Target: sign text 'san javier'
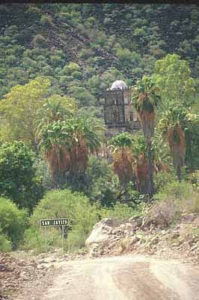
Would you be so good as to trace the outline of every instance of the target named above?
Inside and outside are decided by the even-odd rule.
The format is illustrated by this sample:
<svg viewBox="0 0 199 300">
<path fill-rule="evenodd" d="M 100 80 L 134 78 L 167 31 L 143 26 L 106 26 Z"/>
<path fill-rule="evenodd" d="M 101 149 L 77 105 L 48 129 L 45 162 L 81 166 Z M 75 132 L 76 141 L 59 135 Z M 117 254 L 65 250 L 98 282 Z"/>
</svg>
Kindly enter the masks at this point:
<svg viewBox="0 0 199 300">
<path fill-rule="evenodd" d="M 64 218 L 59 218 L 61 219 L 44 219 L 40 220 L 40 225 L 43 226 L 64 226 L 68 225 L 68 219 Z"/>
</svg>

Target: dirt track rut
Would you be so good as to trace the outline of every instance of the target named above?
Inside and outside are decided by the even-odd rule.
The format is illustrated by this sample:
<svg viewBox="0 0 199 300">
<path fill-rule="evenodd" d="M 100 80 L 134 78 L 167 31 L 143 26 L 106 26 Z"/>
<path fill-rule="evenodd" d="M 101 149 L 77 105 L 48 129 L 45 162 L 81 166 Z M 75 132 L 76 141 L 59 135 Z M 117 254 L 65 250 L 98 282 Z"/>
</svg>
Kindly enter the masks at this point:
<svg viewBox="0 0 199 300">
<path fill-rule="evenodd" d="M 183 264 L 177 261 L 155 259 L 150 257 L 125 255 L 127 256 L 120 256 L 67 262 L 63 264 L 59 274 L 54 280 L 51 287 L 37 300 L 73 300 L 71 299 L 80 300 L 158 300 L 199 300 L 199 267 L 193 266 L 189 264 Z"/>
</svg>

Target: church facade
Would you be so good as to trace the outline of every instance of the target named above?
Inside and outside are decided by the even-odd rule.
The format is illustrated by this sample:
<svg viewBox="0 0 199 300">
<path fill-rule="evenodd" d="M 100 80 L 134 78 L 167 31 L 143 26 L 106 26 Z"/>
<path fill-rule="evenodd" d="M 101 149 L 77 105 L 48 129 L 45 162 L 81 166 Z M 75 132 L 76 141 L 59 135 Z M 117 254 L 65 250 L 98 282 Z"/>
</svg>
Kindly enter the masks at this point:
<svg viewBox="0 0 199 300">
<path fill-rule="evenodd" d="M 104 113 L 104 117 L 105 123 L 108 129 L 109 135 L 113 135 L 122 132 L 127 131 L 131 132 L 137 130 L 141 128 L 138 118 L 136 110 L 135 110 L 131 101 L 131 91 L 122 80 L 116 80 L 112 85 L 110 89 L 106 90 L 105 94 Z"/>
</svg>

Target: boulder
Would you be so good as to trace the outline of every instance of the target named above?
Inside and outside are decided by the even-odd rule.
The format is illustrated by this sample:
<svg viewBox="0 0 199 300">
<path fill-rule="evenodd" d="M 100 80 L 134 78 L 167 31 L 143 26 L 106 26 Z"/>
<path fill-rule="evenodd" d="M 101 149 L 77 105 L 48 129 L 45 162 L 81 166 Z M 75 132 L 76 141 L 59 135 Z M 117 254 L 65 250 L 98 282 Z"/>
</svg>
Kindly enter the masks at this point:
<svg viewBox="0 0 199 300">
<path fill-rule="evenodd" d="M 104 219 L 99 222 L 94 226 L 92 231 L 90 235 L 85 242 L 86 246 L 90 247 L 90 245 L 95 244 L 103 243 L 109 240 L 110 232 L 111 234 L 113 221 L 112 219 L 105 218 L 107 219 Z"/>
</svg>

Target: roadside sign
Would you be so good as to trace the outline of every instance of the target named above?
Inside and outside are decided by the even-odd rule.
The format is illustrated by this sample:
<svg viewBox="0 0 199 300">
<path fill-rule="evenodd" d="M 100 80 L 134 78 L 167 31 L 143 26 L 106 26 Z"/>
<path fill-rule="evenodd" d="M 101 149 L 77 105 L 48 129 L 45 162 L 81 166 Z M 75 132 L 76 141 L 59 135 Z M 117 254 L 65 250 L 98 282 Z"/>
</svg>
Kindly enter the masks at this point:
<svg viewBox="0 0 199 300">
<path fill-rule="evenodd" d="M 46 230 L 48 226 L 61 226 L 62 245 L 62 249 L 64 254 L 64 231 L 68 224 L 69 223 L 67 218 L 60 218 L 58 219 L 41 219 L 40 222 L 40 226 L 43 227 L 44 227 L 45 239 L 45 247 L 47 252 L 47 245 L 46 234 Z"/>
<path fill-rule="evenodd" d="M 58 219 L 44 219 L 40 220 L 40 225 L 43 226 L 64 226 L 68 225 L 68 219 L 64 218 L 60 218 Z"/>
</svg>

